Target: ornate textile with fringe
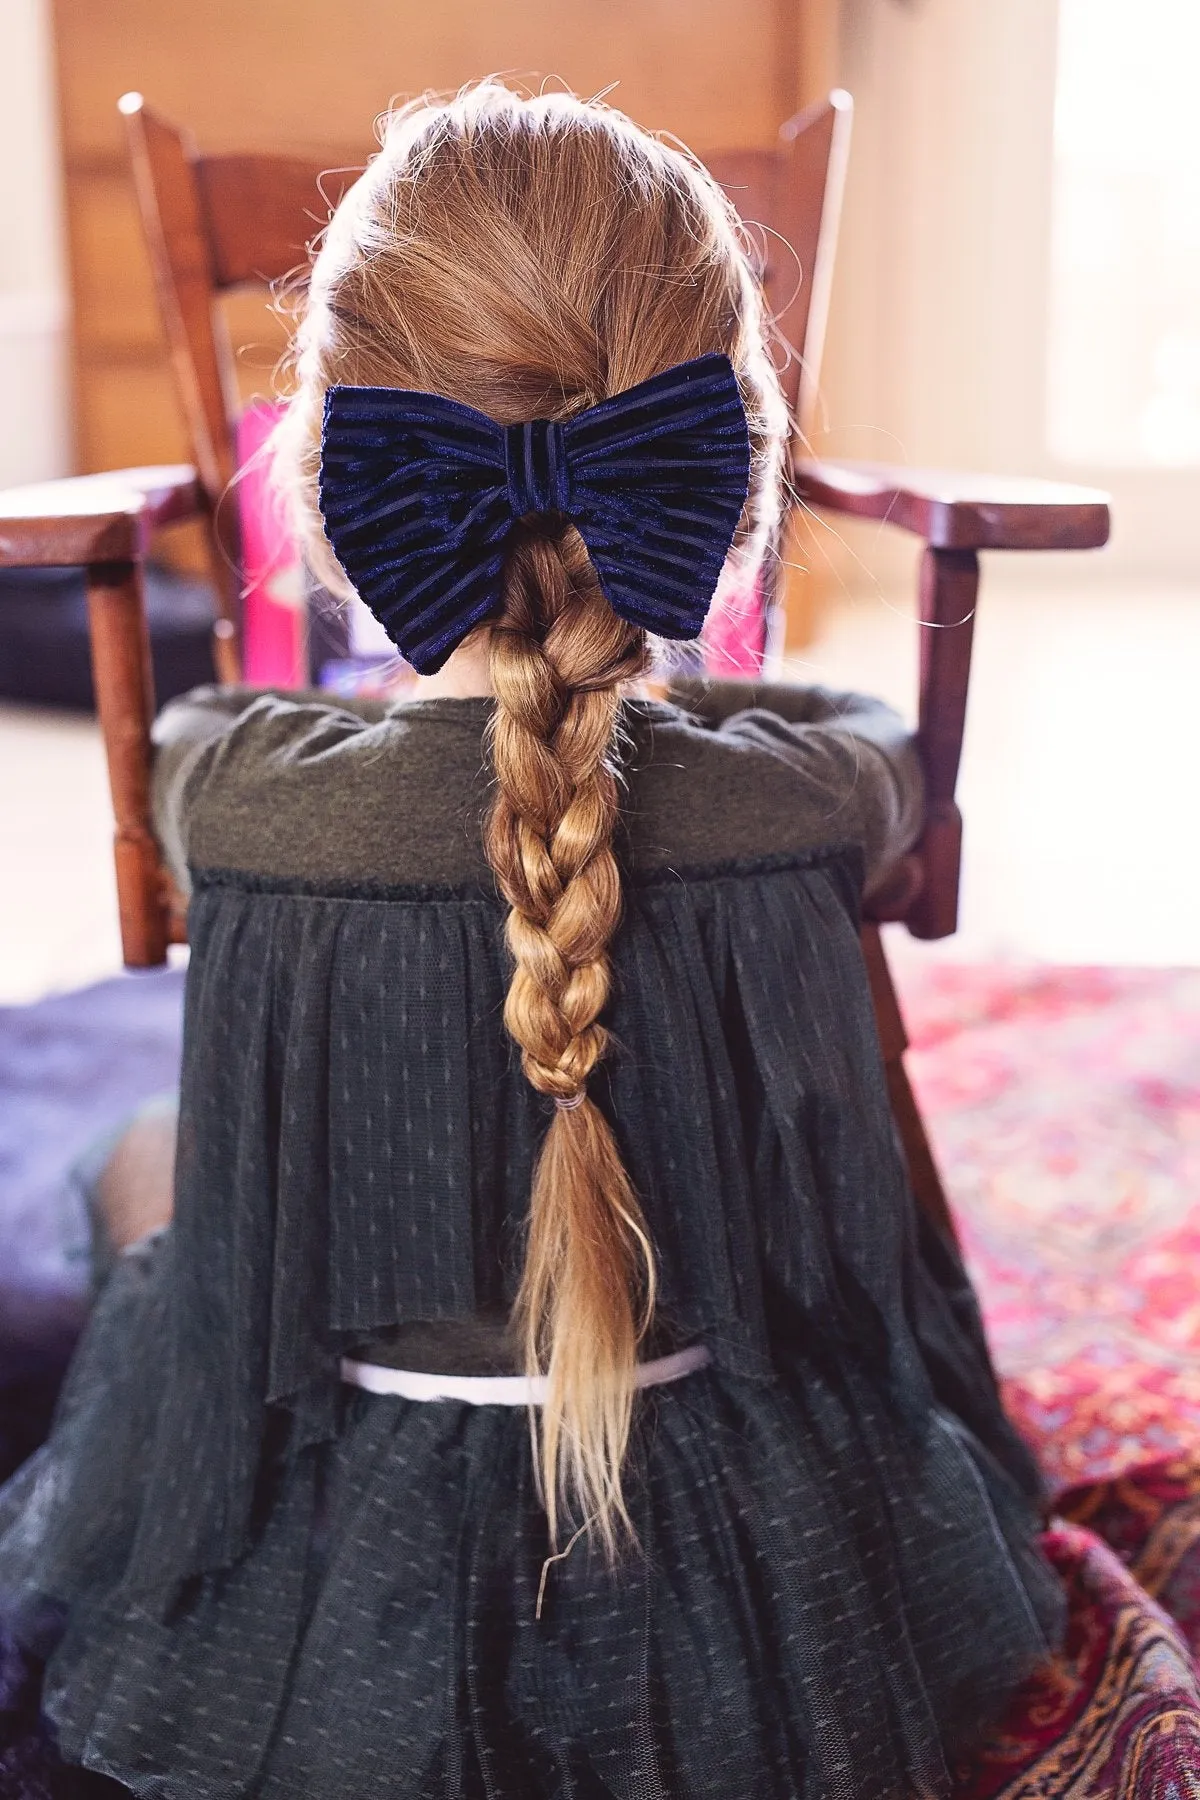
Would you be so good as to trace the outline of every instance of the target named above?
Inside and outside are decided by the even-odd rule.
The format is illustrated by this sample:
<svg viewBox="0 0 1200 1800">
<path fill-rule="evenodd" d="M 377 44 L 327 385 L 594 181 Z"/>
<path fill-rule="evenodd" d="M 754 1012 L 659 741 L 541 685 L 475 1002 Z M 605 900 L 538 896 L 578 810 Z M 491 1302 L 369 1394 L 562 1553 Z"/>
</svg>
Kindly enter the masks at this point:
<svg viewBox="0 0 1200 1800">
<path fill-rule="evenodd" d="M 1200 1468 L 1184 1462 L 1149 1466 L 1120 1481 L 1083 1486 L 1062 1497 L 1063 1518 L 1044 1536 L 1044 1547 L 1067 1587 L 1070 1625 L 1062 1653 L 1017 1693 L 1005 1717 L 973 1759 L 956 1770 L 955 1800 L 1191 1800 L 1200 1793 L 1200 1677 L 1195 1659 L 1200 1648 Z"/>
</svg>

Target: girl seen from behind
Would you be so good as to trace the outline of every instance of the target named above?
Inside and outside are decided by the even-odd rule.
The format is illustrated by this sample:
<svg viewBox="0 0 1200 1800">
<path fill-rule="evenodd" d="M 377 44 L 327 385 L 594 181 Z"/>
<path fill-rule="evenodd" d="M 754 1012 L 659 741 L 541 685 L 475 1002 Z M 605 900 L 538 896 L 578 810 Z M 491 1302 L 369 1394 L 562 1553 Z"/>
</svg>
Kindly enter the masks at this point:
<svg viewBox="0 0 1200 1800">
<path fill-rule="evenodd" d="M 856 929 L 862 879 L 879 882 L 919 829 L 920 781 L 904 728 L 883 706 L 817 690 L 676 682 L 668 702 L 645 697 L 655 639 L 695 636 L 718 582 L 747 583 L 774 543 L 788 427 L 753 276 L 725 199 L 696 165 L 609 110 L 555 94 L 525 101 L 493 84 L 392 118 L 380 153 L 337 211 L 316 262 L 280 448 L 316 570 L 362 594 L 424 677 L 414 698 L 374 707 L 226 691 L 192 695 L 160 720 L 156 786 L 162 839 L 193 898 L 174 1223 L 123 1257 L 99 1301 L 51 1441 L 0 1497 L 0 1602 L 28 1647 L 48 1658 L 44 1703 L 65 1757 L 146 1795 L 525 1800 L 785 1800 L 946 1794 L 948 1764 L 1055 1642 L 1060 1598 L 1035 1546 L 1039 1482 L 1001 1412 L 970 1289 L 953 1250 L 916 1216 L 895 1144 Z"/>
</svg>

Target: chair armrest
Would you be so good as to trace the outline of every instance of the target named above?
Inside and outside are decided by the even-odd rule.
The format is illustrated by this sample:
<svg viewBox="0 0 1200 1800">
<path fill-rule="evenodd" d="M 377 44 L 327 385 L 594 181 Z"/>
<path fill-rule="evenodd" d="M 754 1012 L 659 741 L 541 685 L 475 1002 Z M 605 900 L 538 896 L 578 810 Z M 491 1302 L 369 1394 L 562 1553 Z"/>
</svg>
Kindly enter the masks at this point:
<svg viewBox="0 0 1200 1800">
<path fill-rule="evenodd" d="M 0 568 L 84 566 L 96 702 L 105 748 L 114 811 L 117 890 L 124 958 L 129 967 L 148 967 L 165 962 L 168 943 L 182 937 L 177 902 L 162 865 L 150 811 L 150 729 L 154 711 L 153 677 L 144 600 L 142 562 L 154 529 L 197 516 L 205 503 L 194 470 L 186 466 L 145 467 L 0 491 Z"/>
<path fill-rule="evenodd" d="M 1108 539 L 1110 522 L 1108 496 L 1099 490 L 1039 480 L 875 464 L 800 459 L 792 469 L 793 484 L 801 500 L 809 506 L 884 522 L 915 534 L 937 550 L 1077 550 L 1101 547 Z"/>
<path fill-rule="evenodd" d="M 186 464 L 128 469 L 111 473 L 72 478 L 0 491 L 0 567 L 68 566 L 136 561 L 144 557 L 151 533 L 159 527 L 199 516 L 204 502 L 194 469 Z"/>
</svg>

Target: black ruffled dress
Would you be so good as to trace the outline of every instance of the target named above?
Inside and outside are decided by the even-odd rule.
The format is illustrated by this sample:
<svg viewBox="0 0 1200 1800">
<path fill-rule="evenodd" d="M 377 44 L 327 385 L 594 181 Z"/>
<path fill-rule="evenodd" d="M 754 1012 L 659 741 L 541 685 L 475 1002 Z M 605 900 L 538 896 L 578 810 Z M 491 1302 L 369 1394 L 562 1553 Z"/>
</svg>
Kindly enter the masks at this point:
<svg viewBox="0 0 1200 1800">
<path fill-rule="evenodd" d="M 0 1609 L 29 1646 L 48 1657 L 44 1706 L 66 1758 L 169 1800 L 871 1800 L 946 1792 L 948 1759 L 1056 1639 L 1060 1596 L 1036 1549 L 1038 1478 L 1001 1412 L 972 1294 L 954 1251 L 915 1216 L 894 1139 L 856 928 L 864 842 L 840 841 L 777 720 L 690 723 L 669 706 L 630 708 L 626 918 L 616 944 L 615 1048 L 599 1084 L 653 1233 L 661 1279 L 663 1343 L 708 1345 L 712 1366 L 639 1398 L 628 1488 L 640 1546 L 612 1572 L 582 1544 L 551 1569 L 540 1619 L 534 1605 L 547 1546 L 522 1409 L 373 1396 L 339 1381 L 339 1357 L 416 1322 L 467 1321 L 502 1310 L 516 1287 L 533 1156 L 547 1119 L 502 1029 L 504 910 L 478 860 L 481 702 L 436 702 L 370 717 L 265 700 L 199 734 L 173 777 L 194 881 L 175 1226 L 123 1259 L 99 1301 L 49 1442 L 0 1496 Z M 375 872 L 333 876 L 382 790 L 398 823 L 358 852 Z M 425 828 L 435 813 L 458 821 L 444 856 Z M 856 782 L 877 752 L 857 743 Z M 730 853 L 699 857 L 714 830 Z"/>
</svg>

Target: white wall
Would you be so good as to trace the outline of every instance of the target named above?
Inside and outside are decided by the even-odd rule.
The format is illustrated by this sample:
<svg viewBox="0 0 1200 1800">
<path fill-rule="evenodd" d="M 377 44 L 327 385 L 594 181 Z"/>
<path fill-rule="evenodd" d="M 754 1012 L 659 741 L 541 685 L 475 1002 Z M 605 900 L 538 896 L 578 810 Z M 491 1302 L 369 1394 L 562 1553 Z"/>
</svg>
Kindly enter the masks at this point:
<svg viewBox="0 0 1200 1800">
<path fill-rule="evenodd" d="M 0 219 L 4 220 L 0 259 L 0 486 L 49 478 L 69 471 L 71 459 L 67 325 L 68 287 L 64 249 L 61 180 L 47 0 L 0 0 Z"/>
<path fill-rule="evenodd" d="M 829 455 L 1044 477 L 1105 487 L 1113 498 L 1113 542 L 1102 554 L 1035 558 L 1037 579 L 1057 583 L 1158 579 L 1196 584 L 1195 518 L 1200 499 L 1198 472 L 1055 462 L 1046 429 L 1058 0 L 841 0 L 838 79 L 855 95 L 856 114 L 824 378 L 826 429 L 815 447 Z M 838 526 L 846 545 L 829 549 L 840 581 L 869 588 L 908 581 L 911 548 L 898 533 Z M 1023 580 L 1022 559 L 991 558 L 989 568 Z M 1144 85 L 1146 77 L 1132 60 L 1128 80 Z M 1124 274 L 1134 286 L 1146 277 L 1135 267 Z"/>
<path fill-rule="evenodd" d="M 841 78 L 857 100 L 828 375 L 833 429 L 858 436 L 844 453 L 892 455 L 892 443 L 912 462 L 941 462 L 1017 472 L 1041 458 L 1057 7 L 1043 0 L 843 0 Z"/>
<path fill-rule="evenodd" d="M 838 75 L 855 98 L 855 120 L 823 385 L 826 429 L 815 447 L 827 455 L 1022 474 L 1060 474 L 1046 465 L 1043 429 L 1057 5 L 1051 0 L 842 0 Z M 840 577 L 853 584 L 898 580 L 910 549 L 897 533 L 848 528 L 845 533 L 866 568 L 834 550 Z"/>
</svg>

